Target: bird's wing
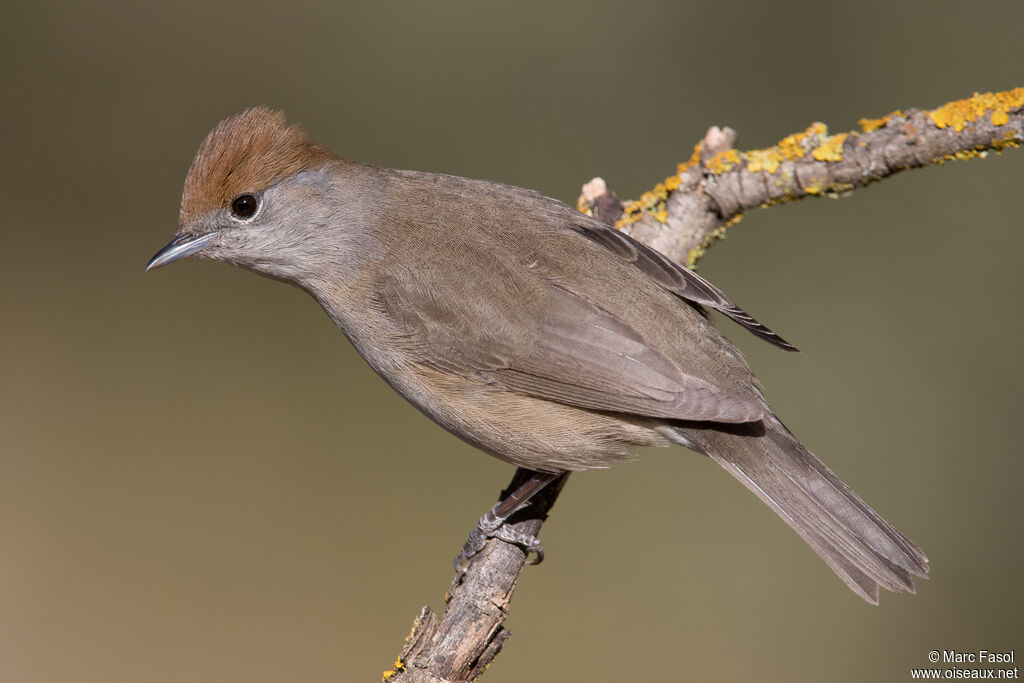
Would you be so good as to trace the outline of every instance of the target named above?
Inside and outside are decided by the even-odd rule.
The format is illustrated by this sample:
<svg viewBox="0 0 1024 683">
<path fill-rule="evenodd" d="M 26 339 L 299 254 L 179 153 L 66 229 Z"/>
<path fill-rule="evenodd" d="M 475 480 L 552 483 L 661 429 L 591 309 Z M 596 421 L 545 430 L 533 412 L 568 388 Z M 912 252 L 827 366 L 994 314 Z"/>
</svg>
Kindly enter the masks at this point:
<svg viewBox="0 0 1024 683">
<path fill-rule="evenodd" d="M 576 232 L 599 244 L 622 259 L 633 264 L 667 290 L 684 299 L 719 311 L 757 336 L 787 351 L 798 351 L 795 347 L 739 307 L 732 303 L 722 291 L 692 271 L 674 262 L 660 253 L 620 231 L 595 221 L 579 221 L 571 226 Z"/>
<path fill-rule="evenodd" d="M 714 382 L 713 376 L 688 372 L 653 345 L 635 327 L 561 285 L 529 273 L 504 272 L 496 261 L 489 264 L 487 255 L 481 252 L 463 260 L 478 271 L 454 278 L 427 264 L 399 277 L 384 277 L 376 287 L 382 306 L 394 322 L 402 343 L 417 350 L 412 356 L 443 372 L 495 383 L 515 392 L 587 409 L 628 413 L 653 417 L 742 423 L 761 418 L 765 407 L 753 387 Z"/>
</svg>

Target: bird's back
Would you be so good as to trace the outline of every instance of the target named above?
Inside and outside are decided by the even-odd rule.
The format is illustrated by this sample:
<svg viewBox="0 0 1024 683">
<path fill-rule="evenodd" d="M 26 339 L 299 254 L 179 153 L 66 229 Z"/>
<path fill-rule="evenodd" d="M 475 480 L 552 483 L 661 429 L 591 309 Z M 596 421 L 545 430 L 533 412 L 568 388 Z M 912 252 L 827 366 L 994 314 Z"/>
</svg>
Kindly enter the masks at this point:
<svg viewBox="0 0 1024 683">
<path fill-rule="evenodd" d="M 587 237 L 580 230 L 605 228 L 560 202 L 521 188 L 432 174 L 394 171 L 390 182 L 402 182 L 401 210 L 384 211 L 391 219 L 374 226 L 380 248 L 376 279 L 363 285 L 381 314 L 371 341 L 353 339 L 369 362 L 403 395 L 446 428 L 500 458 L 534 469 L 587 469 L 626 459 L 632 445 L 664 445 L 658 426 L 665 420 L 680 419 L 737 422 L 760 419 L 765 409 L 754 377 L 740 354 L 696 308 L 663 287 L 634 264 Z"/>
</svg>

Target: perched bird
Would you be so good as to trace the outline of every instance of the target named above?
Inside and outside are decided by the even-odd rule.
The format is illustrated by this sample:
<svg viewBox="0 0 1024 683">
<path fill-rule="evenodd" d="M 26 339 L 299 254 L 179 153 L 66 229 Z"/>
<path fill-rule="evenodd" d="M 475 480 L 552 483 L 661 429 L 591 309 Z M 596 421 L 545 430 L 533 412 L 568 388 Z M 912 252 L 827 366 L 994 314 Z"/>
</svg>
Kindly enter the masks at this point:
<svg viewBox="0 0 1024 683">
<path fill-rule="evenodd" d="M 649 247 L 560 202 L 523 188 L 441 174 L 385 169 L 347 161 L 314 144 L 276 112 L 256 107 L 220 123 L 201 144 L 186 178 L 176 238 L 150 260 L 147 270 L 193 254 L 230 263 L 303 288 L 317 301 L 375 371 L 401 395 L 444 428 L 488 454 L 535 473 L 524 486 L 481 518 L 457 565 L 495 536 L 541 553 L 538 539 L 513 532 L 503 521 L 560 473 L 606 467 L 630 459 L 633 447 L 679 444 L 712 458 L 759 497 L 791 526 L 855 593 L 876 604 L 879 588 L 913 591 L 912 575 L 926 576 L 929 562 L 920 549 L 870 508 L 795 438 L 770 409 L 755 377 L 738 350 L 709 322 L 702 309 L 714 308 L 770 343 L 792 351 L 793 347 L 731 302 L 718 288 Z"/>
</svg>

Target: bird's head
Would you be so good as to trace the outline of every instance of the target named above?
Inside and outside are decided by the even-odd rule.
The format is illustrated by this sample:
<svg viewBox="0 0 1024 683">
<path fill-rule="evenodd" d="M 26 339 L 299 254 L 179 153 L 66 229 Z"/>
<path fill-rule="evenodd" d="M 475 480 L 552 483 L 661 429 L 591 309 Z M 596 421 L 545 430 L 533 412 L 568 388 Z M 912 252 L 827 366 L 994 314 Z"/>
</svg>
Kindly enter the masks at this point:
<svg viewBox="0 0 1024 683">
<path fill-rule="evenodd" d="M 288 125 L 282 113 L 260 107 L 251 109 L 223 121 L 212 130 L 200 146 L 185 181 L 176 236 L 148 262 L 147 271 L 191 255 L 226 261 L 281 279 L 296 281 L 301 278 L 294 271 L 309 260 L 309 252 L 320 247 L 310 242 L 311 234 L 330 218 L 333 203 L 328 199 L 333 166 L 343 163 L 332 153 L 312 143 L 298 127 Z"/>
</svg>

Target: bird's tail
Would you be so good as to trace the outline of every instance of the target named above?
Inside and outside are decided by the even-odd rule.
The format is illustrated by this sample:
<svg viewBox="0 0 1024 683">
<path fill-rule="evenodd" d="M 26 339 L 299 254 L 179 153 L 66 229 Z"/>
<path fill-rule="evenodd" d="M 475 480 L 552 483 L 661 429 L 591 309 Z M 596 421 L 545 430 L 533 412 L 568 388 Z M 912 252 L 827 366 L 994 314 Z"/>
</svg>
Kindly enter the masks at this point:
<svg viewBox="0 0 1024 683">
<path fill-rule="evenodd" d="M 929 560 L 916 545 L 877 514 L 811 452 L 769 411 L 760 422 L 729 425 L 702 423 L 676 423 L 665 429 L 666 435 L 674 441 L 709 456 L 758 496 L 798 533 L 851 589 L 870 603 L 878 604 L 878 586 L 894 591 L 914 591 L 912 575 L 927 577 Z"/>
</svg>

